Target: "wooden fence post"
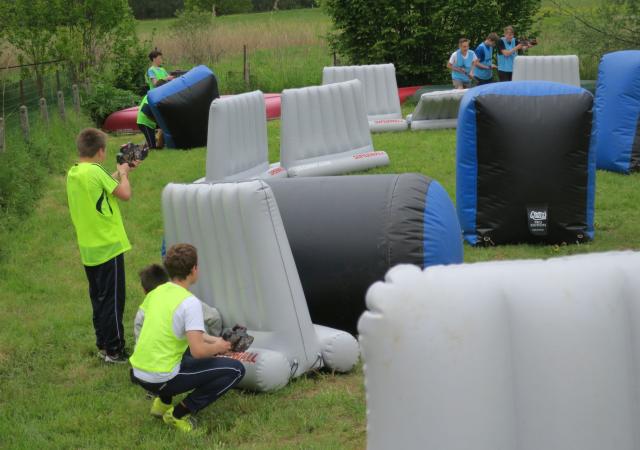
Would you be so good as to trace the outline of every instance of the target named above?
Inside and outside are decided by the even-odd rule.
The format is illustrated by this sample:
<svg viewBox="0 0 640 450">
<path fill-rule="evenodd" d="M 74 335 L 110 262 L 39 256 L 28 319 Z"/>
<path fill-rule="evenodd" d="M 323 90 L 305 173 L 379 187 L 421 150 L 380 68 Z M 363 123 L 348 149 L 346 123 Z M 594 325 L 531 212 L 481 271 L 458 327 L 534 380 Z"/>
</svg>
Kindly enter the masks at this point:
<svg viewBox="0 0 640 450">
<path fill-rule="evenodd" d="M 335 51 L 333 53 L 333 66 L 337 66 L 337 55 Z"/>
<path fill-rule="evenodd" d="M 80 98 L 78 86 L 77 84 L 73 84 L 72 87 L 72 94 L 74 111 L 78 114 L 80 113 Z"/>
<path fill-rule="evenodd" d="M 250 83 L 249 76 L 248 59 L 247 50 L 247 44 L 243 45 L 243 77 L 245 85 L 245 87 L 248 91 Z"/>
<path fill-rule="evenodd" d="M 0 117 L 0 153 L 2 153 L 6 150 L 5 143 L 4 121 L 4 117 Z"/>
<path fill-rule="evenodd" d="M 59 90 L 57 93 L 58 107 L 60 116 L 63 121 L 66 120 L 65 109 L 64 96 L 63 92 Z"/>
<path fill-rule="evenodd" d="M 19 108 L 20 114 L 20 122 L 23 134 L 26 141 L 29 141 L 29 133 L 29 124 L 28 111 L 27 106 L 23 105 Z"/>
<path fill-rule="evenodd" d="M 40 111 L 41 118 L 47 127 L 49 124 L 49 120 L 48 109 L 47 105 L 46 98 L 42 97 L 39 101 Z"/>
</svg>

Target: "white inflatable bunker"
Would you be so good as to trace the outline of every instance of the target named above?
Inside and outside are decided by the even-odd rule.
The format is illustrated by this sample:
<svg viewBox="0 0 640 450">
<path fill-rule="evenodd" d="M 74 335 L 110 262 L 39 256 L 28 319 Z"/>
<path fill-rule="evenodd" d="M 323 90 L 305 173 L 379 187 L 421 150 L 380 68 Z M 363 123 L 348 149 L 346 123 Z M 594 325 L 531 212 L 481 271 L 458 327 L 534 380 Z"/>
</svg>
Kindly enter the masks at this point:
<svg viewBox="0 0 640 450">
<path fill-rule="evenodd" d="M 289 177 L 302 176 L 321 176 L 334 175 L 388 165 L 389 159 L 386 152 L 373 150 L 371 135 L 367 123 L 362 83 L 356 79 L 346 82 L 320 86 L 284 90 L 282 94 L 281 117 L 281 145 L 280 150 L 281 164 L 287 171 Z"/>
<path fill-rule="evenodd" d="M 551 81 L 581 87 L 578 56 L 574 55 L 554 55 L 552 56 L 518 56 L 514 61 L 513 74 L 512 81 L 534 80 Z"/>
<path fill-rule="evenodd" d="M 255 339 L 248 351 L 234 356 L 245 364 L 246 373 L 239 387 L 260 391 L 274 390 L 283 386 L 292 378 L 323 366 L 341 372 L 349 371 L 356 364 L 359 354 L 358 344 L 354 337 L 342 331 L 312 324 L 299 278 L 275 199 L 271 190 L 264 182 L 256 180 L 240 183 L 198 184 L 187 185 L 170 184 L 165 187 L 162 198 L 166 244 L 190 243 L 198 249 L 200 279 L 192 288 L 193 293 L 204 302 L 219 309 L 225 328 L 241 323 Z"/>
<path fill-rule="evenodd" d="M 423 271 L 414 266 L 396 266 L 387 273 L 385 281 L 374 284 L 367 293 L 368 309 L 358 322 L 363 355 L 367 403 L 368 449 L 475 450 L 637 450 L 640 445 L 640 281 L 640 252 L 583 255 L 549 260 L 513 261 L 431 267 Z"/>
<path fill-rule="evenodd" d="M 468 89 L 450 89 L 452 90 L 436 91 L 423 93 L 413 113 L 407 116 L 407 122 L 410 124 L 411 130 L 457 128 L 457 120 L 460 103 L 464 95 Z"/>
<path fill-rule="evenodd" d="M 286 171 L 277 162 L 269 166 L 266 116 L 264 96 L 260 90 L 228 97 L 215 99 L 211 104 L 209 114 L 207 143 L 206 182 L 223 181 L 229 181 L 286 177 Z"/>
<path fill-rule="evenodd" d="M 357 79 L 363 83 L 365 94 L 366 109 L 371 132 L 394 131 L 402 131 L 407 129 L 407 123 L 402 116 L 397 84 L 395 68 L 394 64 L 380 64 L 378 65 L 338 66 L 324 67 L 322 83 L 323 85 Z"/>
</svg>

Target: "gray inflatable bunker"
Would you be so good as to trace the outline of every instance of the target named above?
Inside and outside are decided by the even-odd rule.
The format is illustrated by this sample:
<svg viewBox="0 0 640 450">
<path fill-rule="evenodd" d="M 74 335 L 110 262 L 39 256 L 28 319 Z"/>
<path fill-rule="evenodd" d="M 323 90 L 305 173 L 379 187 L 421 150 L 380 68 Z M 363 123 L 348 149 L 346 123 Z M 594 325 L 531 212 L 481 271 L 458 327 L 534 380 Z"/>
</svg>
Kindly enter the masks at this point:
<svg viewBox="0 0 640 450">
<path fill-rule="evenodd" d="M 454 207 L 446 191 L 438 182 L 419 174 L 373 175 L 322 177 L 308 177 L 265 180 L 274 193 L 300 277 L 313 323 L 355 332 L 358 319 L 365 310 L 365 293 L 375 281 L 382 280 L 386 271 L 397 264 L 408 263 L 424 267 L 442 264 L 462 263 L 463 251 L 461 231 Z"/>
</svg>

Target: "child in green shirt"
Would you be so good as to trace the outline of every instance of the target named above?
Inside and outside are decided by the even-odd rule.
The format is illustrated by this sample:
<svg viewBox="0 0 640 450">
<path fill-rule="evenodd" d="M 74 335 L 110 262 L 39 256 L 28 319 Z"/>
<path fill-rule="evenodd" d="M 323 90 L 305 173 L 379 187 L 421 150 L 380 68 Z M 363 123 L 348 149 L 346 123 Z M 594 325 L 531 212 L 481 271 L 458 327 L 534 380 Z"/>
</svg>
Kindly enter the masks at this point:
<svg viewBox="0 0 640 450">
<path fill-rule="evenodd" d="M 81 258 L 89 284 L 89 291 L 93 309 L 93 320 L 99 357 L 110 363 L 125 363 L 128 356 L 125 351 L 125 341 L 122 323 L 125 300 L 125 275 L 123 254 L 131 248 L 122 220 L 117 199 L 127 201 L 131 198 L 132 192 L 128 177 L 131 167 L 127 164 L 118 164 L 116 173 L 109 174 L 102 165 L 106 158 L 106 134 L 94 128 L 87 128 L 80 132 L 76 141 L 80 160 L 68 172 L 66 185 L 69 209 L 72 221 L 76 231 Z"/>
</svg>

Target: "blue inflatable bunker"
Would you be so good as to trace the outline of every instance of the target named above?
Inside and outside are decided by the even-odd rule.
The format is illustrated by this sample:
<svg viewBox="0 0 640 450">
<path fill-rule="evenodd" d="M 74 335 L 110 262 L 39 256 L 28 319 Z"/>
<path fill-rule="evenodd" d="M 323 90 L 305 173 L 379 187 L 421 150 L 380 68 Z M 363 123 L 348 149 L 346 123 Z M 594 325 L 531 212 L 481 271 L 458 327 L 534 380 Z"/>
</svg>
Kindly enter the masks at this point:
<svg viewBox="0 0 640 450">
<path fill-rule="evenodd" d="M 185 149 L 206 146 L 207 138 L 209 109 L 212 101 L 219 96 L 216 77 L 210 69 L 202 65 L 194 68 L 183 75 L 160 87 L 150 90 L 147 98 L 157 123 L 164 133 L 165 142 L 168 147 Z"/>
<path fill-rule="evenodd" d="M 592 145 L 597 155 L 597 168 L 616 172 L 627 173 L 640 170 L 640 50 L 631 50 L 611 53 L 604 55 L 600 64 L 596 92 L 594 112 L 594 123 L 592 137 Z"/>
<path fill-rule="evenodd" d="M 454 207 L 445 189 L 436 181 L 419 174 L 365 175 L 322 177 L 306 177 L 266 180 L 274 193 L 300 277 L 313 322 L 357 333 L 357 321 L 366 308 L 365 295 L 368 288 L 375 282 L 383 279 L 386 272 L 396 264 L 414 264 L 422 267 L 463 262 L 463 249 L 461 232 Z"/>
<path fill-rule="evenodd" d="M 539 81 L 521 81 L 486 85 L 469 90 L 462 99 L 459 111 L 457 134 L 457 209 L 465 240 L 472 245 L 492 245 L 514 243 L 539 243 L 554 244 L 580 242 L 594 238 L 595 153 L 590 150 L 590 142 L 593 96 L 584 89 L 558 83 Z"/>
</svg>

